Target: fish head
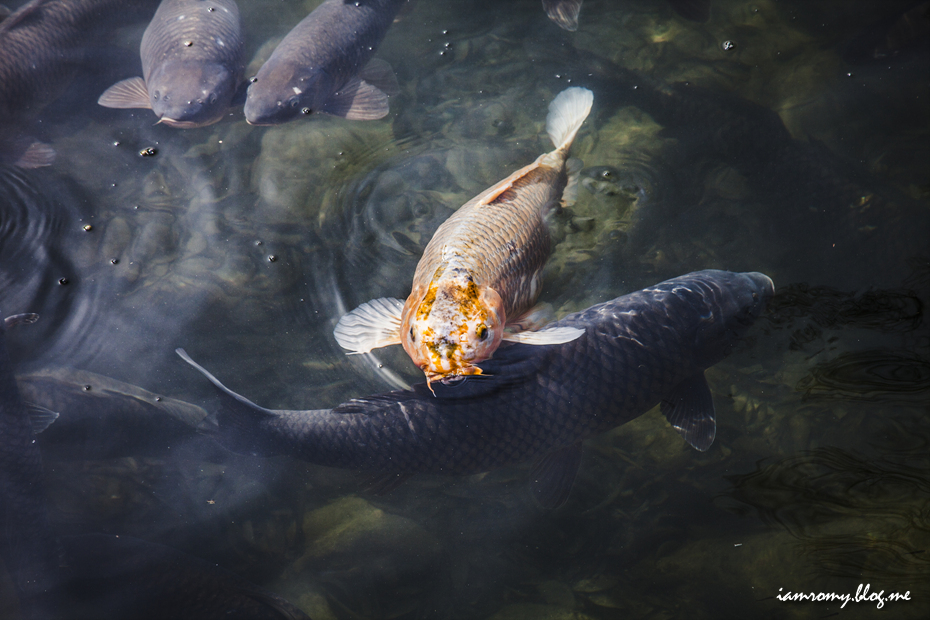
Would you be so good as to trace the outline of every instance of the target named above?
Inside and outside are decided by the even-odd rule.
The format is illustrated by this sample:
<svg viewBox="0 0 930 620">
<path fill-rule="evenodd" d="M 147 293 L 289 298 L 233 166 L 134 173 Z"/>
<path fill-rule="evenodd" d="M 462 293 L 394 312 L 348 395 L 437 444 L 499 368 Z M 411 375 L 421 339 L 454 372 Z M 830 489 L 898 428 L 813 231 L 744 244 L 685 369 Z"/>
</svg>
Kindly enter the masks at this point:
<svg viewBox="0 0 930 620">
<path fill-rule="evenodd" d="M 253 125 L 272 125 L 284 123 L 303 116 L 308 116 L 319 110 L 323 103 L 321 95 L 327 82 L 325 73 L 321 70 L 299 66 L 293 63 L 277 62 L 271 57 L 252 80 L 248 89 L 244 112 L 247 122 Z"/>
<path fill-rule="evenodd" d="M 184 128 L 199 127 L 214 123 L 221 119 L 229 107 L 237 85 L 238 77 L 235 72 L 219 63 L 200 63 L 182 60 L 175 62 L 167 62 L 155 68 L 149 76 L 146 82 L 153 111 L 160 118 L 159 122 L 174 127 Z"/>
<path fill-rule="evenodd" d="M 422 295 L 412 295 L 405 306 L 401 328 L 402 344 L 412 359 L 425 373 L 429 381 L 450 379 L 455 377 L 482 373 L 475 364 L 489 358 L 500 344 L 504 332 L 505 314 L 503 303 L 498 293 L 489 287 L 477 285 L 469 278 L 448 280 L 440 283 L 432 283 Z"/>
<path fill-rule="evenodd" d="M 708 320 L 700 325 L 694 341 L 696 351 L 700 351 L 704 357 L 699 363 L 705 366 L 710 366 L 727 356 L 734 345 L 756 321 L 762 314 L 774 295 L 774 286 L 772 280 L 766 275 L 756 272 L 741 273 L 714 271 L 713 285 L 701 288 L 699 294 L 700 302 L 708 309 L 707 316 Z"/>
</svg>

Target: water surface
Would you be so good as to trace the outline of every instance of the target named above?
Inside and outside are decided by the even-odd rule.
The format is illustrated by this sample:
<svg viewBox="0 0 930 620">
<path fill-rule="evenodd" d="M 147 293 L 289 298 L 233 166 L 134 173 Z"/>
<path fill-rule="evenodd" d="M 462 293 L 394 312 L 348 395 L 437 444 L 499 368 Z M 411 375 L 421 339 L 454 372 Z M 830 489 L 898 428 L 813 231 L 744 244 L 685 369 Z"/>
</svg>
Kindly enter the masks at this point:
<svg viewBox="0 0 930 620">
<path fill-rule="evenodd" d="M 930 335 L 926 323 L 930 289 L 930 43 L 917 39 L 884 58 L 863 60 L 854 45 L 915 2 L 714 0 L 708 23 L 688 22 L 663 2 L 586 0 L 577 33 L 564 32 L 547 20 L 537 0 L 420 2 L 391 28 L 378 54 L 394 66 L 401 88 L 386 119 L 367 123 L 320 116 L 278 127 L 249 127 L 238 108 L 218 125 L 185 131 L 157 125 L 151 112 L 103 109 L 94 101 L 111 82 L 141 73 L 137 50 L 144 22 L 115 27 L 61 98 L 49 104 L 28 130 L 54 147 L 58 159 L 47 169 L 0 169 L 0 303 L 4 313 L 39 312 L 42 321 L 7 335 L 23 386 L 50 371 L 62 429 L 41 436 L 53 520 L 58 533 L 119 533 L 169 545 L 223 566 L 290 599 L 314 618 L 666 618 L 875 616 L 875 603 L 781 602 L 784 592 L 910 591 L 910 599 L 882 609 L 901 619 L 930 613 Z M 211 387 L 173 354 L 180 346 L 232 388 L 268 408 L 315 409 L 419 381 L 421 374 L 398 347 L 348 358 L 331 337 L 340 315 L 375 296 L 405 297 L 420 253 L 439 223 L 472 196 L 550 148 L 543 127 L 548 101 L 570 84 L 592 88 L 595 107 L 573 148 L 593 181 L 552 231 L 558 240 L 541 295 L 561 315 L 687 272 L 709 268 L 765 272 L 776 282 L 777 298 L 734 355 L 707 372 L 717 408 L 718 439 L 706 454 L 691 450 L 657 410 L 586 443 L 580 474 L 566 506 L 549 513 L 536 507 L 525 487 L 528 465 L 462 478 L 417 476 L 386 496 L 366 494 L 367 476 L 279 458 L 257 459 L 228 453 L 191 429 L 132 416 L 119 388 L 108 387 L 113 412 L 87 404 L 106 378 L 211 409 Z M 269 46 L 318 3 L 239 1 L 253 75 Z"/>
</svg>

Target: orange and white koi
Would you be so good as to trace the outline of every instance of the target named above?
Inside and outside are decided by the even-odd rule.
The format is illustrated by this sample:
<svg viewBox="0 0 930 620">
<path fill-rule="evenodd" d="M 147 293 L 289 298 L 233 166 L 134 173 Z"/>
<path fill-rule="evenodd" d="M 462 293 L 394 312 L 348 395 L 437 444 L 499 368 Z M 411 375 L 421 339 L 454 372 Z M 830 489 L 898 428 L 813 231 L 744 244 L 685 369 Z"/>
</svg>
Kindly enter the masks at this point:
<svg viewBox="0 0 930 620">
<path fill-rule="evenodd" d="M 342 317 L 333 332 L 338 343 L 353 353 L 365 353 L 380 347 L 401 343 L 414 362 L 425 372 L 428 382 L 481 373 L 476 364 L 491 357 L 502 340 L 542 345 L 568 342 L 583 333 L 575 328 L 543 329 L 539 331 L 511 331 L 531 312 L 540 291 L 540 273 L 551 252 L 551 242 L 545 216 L 558 205 L 572 202 L 579 168 L 569 157 L 569 148 L 591 108 L 594 95 L 587 89 L 574 87 L 564 90 L 550 104 L 545 128 L 556 148 L 479 194 L 455 212 L 436 231 L 417 266 L 410 295 L 405 303 L 389 297 L 369 301 Z"/>
</svg>

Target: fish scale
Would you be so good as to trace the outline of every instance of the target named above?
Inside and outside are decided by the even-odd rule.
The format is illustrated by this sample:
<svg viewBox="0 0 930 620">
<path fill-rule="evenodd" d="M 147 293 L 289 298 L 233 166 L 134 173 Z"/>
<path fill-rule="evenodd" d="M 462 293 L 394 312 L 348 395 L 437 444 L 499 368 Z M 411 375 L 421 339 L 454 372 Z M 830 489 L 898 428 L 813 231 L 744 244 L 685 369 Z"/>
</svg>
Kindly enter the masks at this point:
<svg viewBox="0 0 930 620">
<path fill-rule="evenodd" d="M 483 376 L 448 386 L 438 384 L 435 398 L 422 383 L 412 390 L 353 400 L 330 410 L 294 411 L 267 411 L 227 390 L 205 370 L 197 366 L 221 392 L 222 405 L 204 429 L 232 450 L 260 456 L 285 454 L 321 465 L 388 472 L 475 473 L 523 461 L 561 449 L 638 417 L 675 393 L 681 384 L 726 357 L 774 293 L 771 280 L 759 273 L 740 274 L 711 270 L 683 276 L 565 317 L 556 323 L 585 330 L 579 338 L 558 345 L 534 346 L 517 343 L 500 348 L 494 358 L 481 364 Z"/>
<path fill-rule="evenodd" d="M 428 287 L 439 267 L 459 267 L 467 269 L 477 282 L 492 285 L 504 301 L 506 316 L 511 317 L 524 311 L 535 301 L 535 295 L 531 294 L 533 276 L 541 270 L 551 251 L 551 241 L 543 219 L 547 209 L 560 200 L 568 178 L 564 170 L 539 167 L 526 175 L 532 178 L 520 184 L 520 195 L 511 194 L 503 199 L 499 198 L 490 204 L 479 204 L 484 192 L 464 205 L 439 227 L 426 248 L 413 278 L 413 290 L 419 286 Z M 457 260 L 444 260 L 444 255 L 454 254 Z"/>
<path fill-rule="evenodd" d="M 239 15 L 236 3 L 232 0 L 170 0 L 161 3 L 150 25 L 145 31 L 140 48 L 144 80 L 149 81 L 152 69 L 174 56 L 185 61 L 215 62 L 232 67 L 238 65 L 242 47 L 239 29 Z"/>
<path fill-rule="evenodd" d="M 343 0 L 325 0 L 284 37 L 258 72 L 249 88 L 244 111 L 248 122 L 255 124 L 275 124 L 289 121 L 308 113 L 328 113 L 351 118 L 349 109 L 333 108 L 334 100 L 352 90 L 354 81 L 370 62 L 398 12 L 408 0 L 368 0 L 364 2 L 347 2 Z M 387 113 L 387 106 L 382 109 L 367 108 L 362 116 L 368 119 L 381 118 Z M 392 74 L 381 86 L 396 89 L 396 82 Z"/>
</svg>

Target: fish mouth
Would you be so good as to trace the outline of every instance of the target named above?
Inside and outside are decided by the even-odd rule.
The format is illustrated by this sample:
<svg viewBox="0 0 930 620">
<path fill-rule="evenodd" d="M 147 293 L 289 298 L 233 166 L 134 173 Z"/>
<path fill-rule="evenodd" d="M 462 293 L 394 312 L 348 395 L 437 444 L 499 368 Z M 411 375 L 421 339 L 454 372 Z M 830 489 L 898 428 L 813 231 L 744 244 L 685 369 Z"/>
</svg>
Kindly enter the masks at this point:
<svg viewBox="0 0 930 620">
<path fill-rule="evenodd" d="M 214 124 L 219 121 L 221 117 L 199 122 L 195 121 L 181 121 L 162 116 L 155 124 L 164 124 L 173 128 L 186 129 L 202 127 Z"/>
<path fill-rule="evenodd" d="M 482 375 L 483 371 L 479 367 L 469 364 L 444 372 L 432 372 L 426 369 L 425 373 L 428 387 L 432 392 L 432 383 L 437 382 L 447 385 L 461 380 L 468 376 Z"/>
</svg>

